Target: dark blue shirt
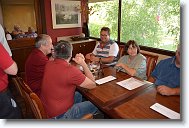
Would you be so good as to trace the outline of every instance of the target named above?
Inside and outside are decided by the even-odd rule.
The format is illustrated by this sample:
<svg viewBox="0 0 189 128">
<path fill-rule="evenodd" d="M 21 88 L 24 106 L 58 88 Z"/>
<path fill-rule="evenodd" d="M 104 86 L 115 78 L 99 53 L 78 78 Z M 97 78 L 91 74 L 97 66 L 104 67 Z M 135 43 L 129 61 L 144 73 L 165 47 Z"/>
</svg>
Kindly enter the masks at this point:
<svg viewBox="0 0 189 128">
<path fill-rule="evenodd" d="M 174 57 L 163 60 L 160 61 L 155 68 L 151 75 L 156 79 L 155 84 L 156 85 L 165 85 L 169 87 L 174 88 L 180 87 L 180 68 L 176 67 L 175 62 L 175 58 L 176 60 L 175 55 Z"/>
</svg>

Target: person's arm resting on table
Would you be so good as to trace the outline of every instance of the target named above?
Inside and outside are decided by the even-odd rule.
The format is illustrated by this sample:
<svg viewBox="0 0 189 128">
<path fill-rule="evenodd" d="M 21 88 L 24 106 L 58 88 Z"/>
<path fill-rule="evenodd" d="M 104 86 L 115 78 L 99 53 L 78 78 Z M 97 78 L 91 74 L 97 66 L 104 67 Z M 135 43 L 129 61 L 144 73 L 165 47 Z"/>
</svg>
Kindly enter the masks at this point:
<svg viewBox="0 0 189 128">
<path fill-rule="evenodd" d="M 96 87 L 96 85 L 94 81 L 95 81 L 95 79 L 93 75 L 89 69 L 86 63 L 85 64 L 85 59 L 83 55 L 81 54 L 76 54 L 76 57 L 72 59 L 76 62 L 76 63 L 82 66 L 85 74 L 86 76 L 85 80 L 84 81 L 80 86 L 81 87 L 88 88 L 86 89 L 91 89 Z"/>
</svg>

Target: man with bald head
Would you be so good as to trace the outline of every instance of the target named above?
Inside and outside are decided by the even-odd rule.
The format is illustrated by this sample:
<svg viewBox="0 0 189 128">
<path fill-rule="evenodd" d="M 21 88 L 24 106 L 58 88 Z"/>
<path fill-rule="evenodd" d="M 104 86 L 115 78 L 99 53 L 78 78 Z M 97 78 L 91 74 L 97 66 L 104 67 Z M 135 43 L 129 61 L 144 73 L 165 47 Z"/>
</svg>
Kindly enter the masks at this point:
<svg viewBox="0 0 189 128">
<path fill-rule="evenodd" d="M 173 95 L 180 95 L 180 65 L 181 67 L 180 60 L 180 44 L 178 44 L 175 56 L 172 57 L 161 61 L 158 63 L 151 75 L 151 77 L 149 81 L 154 82 L 154 83 L 157 87 L 157 92 L 163 95 L 168 95 L 166 96 Z"/>
</svg>

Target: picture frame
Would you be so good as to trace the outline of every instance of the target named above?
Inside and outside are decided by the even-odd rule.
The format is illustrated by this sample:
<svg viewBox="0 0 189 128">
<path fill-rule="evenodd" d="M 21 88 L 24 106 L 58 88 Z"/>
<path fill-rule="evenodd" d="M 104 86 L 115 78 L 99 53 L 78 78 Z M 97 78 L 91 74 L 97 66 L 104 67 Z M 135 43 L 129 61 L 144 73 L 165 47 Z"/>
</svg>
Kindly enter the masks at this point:
<svg viewBox="0 0 189 128">
<path fill-rule="evenodd" d="M 51 4 L 52 18 L 53 29 L 64 28 L 68 28 L 81 27 L 81 1 L 77 1 L 63 0 L 51 0 Z"/>
</svg>

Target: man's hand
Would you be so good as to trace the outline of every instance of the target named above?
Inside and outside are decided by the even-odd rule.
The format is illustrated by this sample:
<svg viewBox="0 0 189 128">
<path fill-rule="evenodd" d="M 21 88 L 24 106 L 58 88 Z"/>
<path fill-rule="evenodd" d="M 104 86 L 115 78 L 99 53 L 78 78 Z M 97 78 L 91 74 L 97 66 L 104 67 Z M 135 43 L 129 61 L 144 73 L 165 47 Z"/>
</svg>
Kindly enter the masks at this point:
<svg viewBox="0 0 189 128">
<path fill-rule="evenodd" d="M 84 57 L 87 57 L 85 58 L 93 62 L 99 62 L 100 57 L 99 59 L 99 57 L 94 57 L 96 56 L 91 53 L 88 54 Z"/>
<path fill-rule="evenodd" d="M 90 57 L 90 60 L 93 62 L 99 62 L 100 58 L 96 57 L 93 55 Z"/>
<path fill-rule="evenodd" d="M 84 66 L 82 65 L 87 63 L 85 63 L 85 59 L 83 55 L 84 54 L 78 53 L 80 54 L 76 54 L 75 58 L 72 59 L 78 64 L 82 66 Z"/>
<path fill-rule="evenodd" d="M 167 95 L 168 96 L 176 94 L 175 93 L 175 92 L 174 88 L 171 88 L 164 85 L 161 85 L 157 86 L 157 91 L 162 95 Z"/>
</svg>

